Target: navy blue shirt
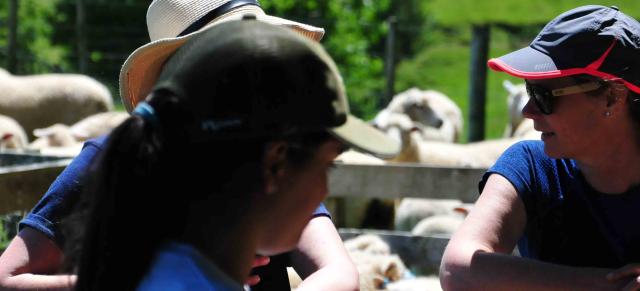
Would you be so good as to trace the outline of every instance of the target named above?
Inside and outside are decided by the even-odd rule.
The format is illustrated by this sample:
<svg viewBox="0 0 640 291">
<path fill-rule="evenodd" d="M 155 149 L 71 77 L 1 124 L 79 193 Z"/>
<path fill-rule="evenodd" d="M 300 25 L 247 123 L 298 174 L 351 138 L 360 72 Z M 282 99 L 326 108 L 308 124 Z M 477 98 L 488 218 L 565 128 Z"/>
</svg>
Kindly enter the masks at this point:
<svg viewBox="0 0 640 291">
<path fill-rule="evenodd" d="M 586 181 L 575 161 L 570 159 L 556 159 L 548 157 L 544 152 L 544 145 L 542 141 L 522 141 L 510 147 L 488 171 L 480 183 L 480 192 L 491 173 L 497 173 L 505 177 L 515 188 L 526 209 L 527 223 L 524 233 L 518 243 L 520 254 L 524 257 L 537 259 L 548 262 L 573 266 L 617 268 L 629 263 L 640 263 L 640 225 L 636 216 L 640 209 L 640 187 L 633 187 L 626 192 L 613 195 L 600 193 L 592 188 Z"/>
</svg>

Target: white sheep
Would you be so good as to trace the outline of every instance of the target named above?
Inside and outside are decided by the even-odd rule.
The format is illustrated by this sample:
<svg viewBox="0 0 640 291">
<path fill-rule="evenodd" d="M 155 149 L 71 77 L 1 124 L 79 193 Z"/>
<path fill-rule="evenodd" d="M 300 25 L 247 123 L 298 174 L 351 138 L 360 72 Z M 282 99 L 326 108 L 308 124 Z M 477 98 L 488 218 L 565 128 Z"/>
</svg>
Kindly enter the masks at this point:
<svg viewBox="0 0 640 291">
<path fill-rule="evenodd" d="M 418 277 L 410 279 L 404 279 L 396 282 L 392 282 L 386 285 L 386 290 L 391 291 L 441 291 L 442 289 L 438 276 L 430 276 L 426 277 Z"/>
<path fill-rule="evenodd" d="M 514 143 L 520 140 L 516 138 L 488 140 L 463 144 L 458 144 L 443 142 L 425 140 L 419 130 L 416 129 L 411 122 L 401 116 L 396 117 L 397 122 L 392 127 L 396 128 L 387 132 L 390 136 L 401 140 L 402 149 L 400 153 L 388 161 L 395 162 L 420 163 L 431 166 L 444 167 L 489 168 L 507 148 Z"/>
<path fill-rule="evenodd" d="M 386 108 L 379 112 L 372 121 L 373 125 L 385 131 L 388 127 L 389 123 L 388 118 L 395 114 L 403 114 L 409 117 L 420 129 L 424 131 L 423 135 L 426 139 L 451 142 L 457 141 L 462 133 L 463 121 L 461 110 L 449 97 L 437 91 L 431 90 L 423 91 L 416 88 L 412 88 L 404 92 L 400 93 L 393 98 Z"/>
<path fill-rule="evenodd" d="M 385 161 L 381 159 L 368 154 L 362 153 L 351 149 L 342 153 L 333 160 L 337 162 L 345 164 L 370 165 L 382 165 L 386 163 Z"/>
<path fill-rule="evenodd" d="M 360 290 L 378 290 L 382 289 L 385 283 L 397 281 L 404 277 L 407 270 L 407 268 L 398 255 L 392 254 L 376 254 L 360 251 L 355 251 L 353 252 L 348 252 L 350 257 L 356 266 L 360 277 Z"/>
<path fill-rule="evenodd" d="M 528 102 L 529 98 L 526 88 L 524 84 L 513 84 L 508 80 L 504 80 L 502 84 L 505 89 L 508 93 L 507 100 L 507 107 L 509 119 L 509 122 L 506 127 L 504 137 L 512 137 L 515 131 L 518 126 L 525 118 L 523 117 L 522 110 Z"/>
<path fill-rule="evenodd" d="M 428 237 L 436 235 L 445 235 L 450 237 L 462 224 L 462 223 L 466 217 L 466 212 L 461 211 L 459 212 L 454 211 L 454 212 L 448 214 L 444 214 L 436 215 L 425 218 L 419 222 L 415 226 L 411 231 L 412 235 L 420 236 L 424 236 Z"/>
<path fill-rule="evenodd" d="M 448 215 L 453 213 L 458 208 L 464 207 L 463 201 L 456 199 L 435 199 L 413 198 L 403 198 L 396 209 L 395 216 L 395 230 L 406 231 L 411 231 L 421 221 L 426 218 L 438 215 Z"/>
<path fill-rule="evenodd" d="M 22 127 L 17 121 L 10 117 L 2 115 L 0 115 L 0 149 L 13 149 L 17 150 L 22 149 L 27 147 L 28 141 L 26 133 Z"/>
<path fill-rule="evenodd" d="M 87 76 L 75 74 L 47 74 L 23 76 L 14 76 L 0 68 L 0 114 L 12 117 L 30 134 L 34 129 L 46 127 L 57 123 L 72 124 L 87 116 L 100 112 L 110 111 L 113 107 L 113 101 L 111 95 L 106 87 L 94 79 Z"/>
<path fill-rule="evenodd" d="M 503 81 L 503 86 L 509 94 L 507 98 L 507 105 L 509 116 L 509 122 L 505 130 L 504 136 L 507 137 L 525 139 L 540 139 L 540 132 L 535 131 L 533 124 L 533 120 L 524 117 L 522 111 L 526 104 L 528 103 L 529 99 L 525 84 L 514 84 L 507 80 Z"/>
<path fill-rule="evenodd" d="M 378 236 L 373 234 L 363 234 L 353 238 L 344 241 L 344 245 L 348 252 L 363 252 L 373 254 L 380 254 L 387 255 L 391 254 L 390 248 L 388 244 Z"/>
<path fill-rule="evenodd" d="M 46 128 L 38 129 L 34 129 L 33 134 L 37 139 L 29 144 L 28 148 L 31 150 L 40 150 L 45 148 L 54 147 L 69 147 L 74 146 L 80 143 L 72 134 L 68 126 L 63 124 L 58 123 Z"/>
<path fill-rule="evenodd" d="M 89 116 L 70 126 L 58 123 L 48 127 L 34 130 L 33 135 L 38 138 L 29 144 L 29 149 L 38 150 L 53 147 L 69 147 L 74 146 L 87 140 L 93 138 L 108 134 L 114 128 L 130 116 L 124 112 L 111 111 L 96 114 Z"/>
</svg>

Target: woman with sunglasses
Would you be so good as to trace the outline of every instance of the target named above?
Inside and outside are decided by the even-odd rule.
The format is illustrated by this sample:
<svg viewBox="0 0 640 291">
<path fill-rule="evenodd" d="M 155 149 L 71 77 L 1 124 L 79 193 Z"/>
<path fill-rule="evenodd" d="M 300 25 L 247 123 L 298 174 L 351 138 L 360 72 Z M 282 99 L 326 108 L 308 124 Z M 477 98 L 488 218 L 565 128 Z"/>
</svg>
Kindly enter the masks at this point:
<svg viewBox="0 0 640 291">
<path fill-rule="evenodd" d="M 520 142 L 508 149 L 483 177 L 480 184 L 481 194 L 474 208 L 462 226 L 450 240 L 442 260 L 440 276 L 444 290 L 621 290 L 640 290 L 640 259 L 640 224 L 636 218 L 640 210 L 640 23 L 621 12 L 618 7 L 593 6 L 580 7 L 567 11 L 548 23 L 528 47 L 489 61 L 491 69 L 525 79 L 530 100 L 523 110 L 524 116 L 533 120 L 535 129 L 541 132 L 541 140 Z M 517 245 L 520 256 L 510 255 Z"/>
</svg>

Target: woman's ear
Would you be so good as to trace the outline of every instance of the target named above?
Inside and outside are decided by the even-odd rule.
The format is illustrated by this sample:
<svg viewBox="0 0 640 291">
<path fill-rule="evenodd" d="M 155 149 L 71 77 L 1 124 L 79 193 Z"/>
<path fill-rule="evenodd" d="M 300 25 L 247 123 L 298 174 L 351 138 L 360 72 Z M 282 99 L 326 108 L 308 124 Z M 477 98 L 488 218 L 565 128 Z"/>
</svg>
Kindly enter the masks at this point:
<svg viewBox="0 0 640 291">
<path fill-rule="evenodd" d="M 277 142 L 272 142 L 267 144 L 265 151 L 263 166 L 264 165 L 263 171 L 264 175 L 265 187 L 264 192 L 267 194 L 272 194 L 278 192 L 284 176 L 285 174 L 285 167 L 287 163 L 287 158 L 288 146 L 286 142 L 281 141 Z"/>
</svg>

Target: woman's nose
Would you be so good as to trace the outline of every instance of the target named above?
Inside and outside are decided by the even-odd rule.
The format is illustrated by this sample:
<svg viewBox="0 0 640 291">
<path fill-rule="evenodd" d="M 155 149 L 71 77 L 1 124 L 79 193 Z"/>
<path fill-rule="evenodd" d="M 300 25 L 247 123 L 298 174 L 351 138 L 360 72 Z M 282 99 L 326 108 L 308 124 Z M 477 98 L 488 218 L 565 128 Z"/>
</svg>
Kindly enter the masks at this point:
<svg viewBox="0 0 640 291">
<path fill-rule="evenodd" d="M 538 107 L 533 100 L 533 99 L 530 98 L 522 110 L 523 117 L 531 119 L 536 119 L 541 117 L 542 113 Z"/>
</svg>

